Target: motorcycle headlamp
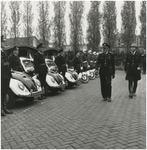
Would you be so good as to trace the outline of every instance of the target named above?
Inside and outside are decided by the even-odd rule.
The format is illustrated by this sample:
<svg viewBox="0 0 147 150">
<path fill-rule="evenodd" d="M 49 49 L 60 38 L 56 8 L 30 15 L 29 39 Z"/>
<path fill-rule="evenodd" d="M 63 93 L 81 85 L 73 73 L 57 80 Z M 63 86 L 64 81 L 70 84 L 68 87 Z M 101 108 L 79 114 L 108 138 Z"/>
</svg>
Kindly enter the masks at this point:
<svg viewBox="0 0 147 150">
<path fill-rule="evenodd" d="M 24 91 L 25 87 L 23 83 L 19 82 L 18 83 L 18 87 L 22 90 Z"/>
</svg>

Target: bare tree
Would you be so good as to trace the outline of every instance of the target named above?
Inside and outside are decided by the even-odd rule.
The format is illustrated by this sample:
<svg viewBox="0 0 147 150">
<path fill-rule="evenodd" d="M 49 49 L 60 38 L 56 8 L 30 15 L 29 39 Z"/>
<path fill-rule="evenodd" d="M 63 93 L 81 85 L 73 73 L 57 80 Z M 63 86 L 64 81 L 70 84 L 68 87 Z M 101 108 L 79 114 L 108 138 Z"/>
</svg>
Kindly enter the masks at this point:
<svg viewBox="0 0 147 150">
<path fill-rule="evenodd" d="M 41 41 L 42 41 L 45 46 L 48 46 L 50 37 L 51 36 L 50 31 L 51 21 L 50 23 L 49 16 L 49 2 L 47 1 L 39 1 L 38 3 L 39 19 L 38 29 Z"/>
<path fill-rule="evenodd" d="M 9 4 L 11 11 L 11 21 L 12 25 L 11 32 L 13 34 L 11 34 L 14 38 L 14 44 L 16 44 L 16 37 L 19 37 L 19 27 L 20 23 L 19 25 L 20 21 L 20 19 L 21 13 L 20 15 L 20 10 L 19 10 L 21 2 L 19 1 L 10 1 Z"/>
<path fill-rule="evenodd" d="M 32 24 L 33 18 L 32 9 L 32 5 L 30 1 L 24 1 L 24 13 L 23 17 L 24 29 L 24 34 L 26 38 L 27 36 L 27 40 L 29 46 L 29 38 L 32 34 Z"/>
<path fill-rule="evenodd" d="M 146 47 L 146 1 L 142 1 L 141 4 L 141 10 L 140 15 L 141 29 L 141 40 L 144 47 L 145 49 Z"/>
<path fill-rule="evenodd" d="M 115 43 L 116 35 L 116 8 L 115 1 L 106 1 L 104 2 L 103 13 L 103 21 L 102 19 L 103 25 L 103 32 L 104 40 L 106 43 L 107 41 L 109 45 L 110 44 L 111 47 L 113 47 Z"/>
<path fill-rule="evenodd" d="M 82 44 L 82 17 L 84 6 L 82 1 L 72 1 L 74 2 L 70 2 L 70 5 L 71 13 L 69 14 L 71 27 L 70 31 L 71 29 L 71 33 L 70 37 L 71 35 L 70 41 L 71 39 L 71 43 L 73 46 L 73 50 L 76 51 L 80 49 L 80 44 Z"/>
<path fill-rule="evenodd" d="M 127 49 L 128 52 L 130 45 L 133 43 L 131 42 L 135 42 L 135 35 L 136 23 L 135 8 L 135 2 L 133 1 L 124 1 L 124 4 L 121 12 L 122 20 L 122 28 L 121 30 L 122 34 L 122 38 L 123 42 L 125 45 Z"/>
<path fill-rule="evenodd" d="M 100 1 L 91 1 L 91 8 L 90 10 L 87 18 L 88 22 L 87 38 L 88 40 L 88 49 L 92 49 L 92 51 L 94 51 L 98 50 L 98 49 L 100 42 L 100 21 L 101 15 L 99 11 L 99 9 Z"/>
<path fill-rule="evenodd" d="M 66 6 L 66 2 L 62 1 L 56 1 L 52 4 L 54 4 L 54 10 L 55 14 L 54 21 L 54 28 L 55 42 L 55 46 L 58 47 L 63 47 L 64 43 L 65 45 L 65 39 L 66 41 L 65 36 L 65 21 L 64 19 L 66 7 L 64 6 Z"/>
<path fill-rule="evenodd" d="M 4 35 L 6 38 L 7 26 L 7 20 L 6 9 L 5 5 L 6 7 L 6 2 L 5 1 L 1 1 L 1 35 Z"/>
</svg>

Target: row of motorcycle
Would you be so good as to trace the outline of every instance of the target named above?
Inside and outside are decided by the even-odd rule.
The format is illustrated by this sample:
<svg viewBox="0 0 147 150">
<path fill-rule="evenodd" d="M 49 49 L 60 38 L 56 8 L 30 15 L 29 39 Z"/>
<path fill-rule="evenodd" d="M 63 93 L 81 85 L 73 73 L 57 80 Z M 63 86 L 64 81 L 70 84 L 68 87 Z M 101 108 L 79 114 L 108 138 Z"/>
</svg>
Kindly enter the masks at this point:
<svg viewBox="0 0 147 150">
<path fill-rule="evenodd" d="M 41 83 L 40 82 L 37 78 L 34 71 L 35 71 L 33 61 L 32 59 L 24 57 L 20 57 L 20 61 L 22 66 L 24 70 L 23 72 L 16 71 L 14 70 L 11 71 L 12 75 L 12 77 L 10 80 L 9 90 L 7 95 L 6 98 L 7 107 L 10 108 L 12 108 L 15 104 L 17 99 L 20 98 L 28 102 L 32 102 L 35 98 L 39 97 L 40 95 L 44 93 L 44 89 L 41 87 Z M 50 59 L 45 59 L 46 65 L 48 68 L 48 72 L 46 76 L 46 89 L 47 87 L 49 93 L 53 93 L 54 94 L 67 88 L 75 86 L 79 86 L 82 83 L 87 83 L 90 81 L 88 80 L 93 80 L 100 75 L 94 70 L 96 69 L 89 69 L 86 71 L 82 71 L 82 72 L 78 74 L 73 68 L 68 68 L 66 73 L 65 74 L 65 78 L 60 74 L 58 73 L 58 69 L 55 63 Z"/>
</svg>

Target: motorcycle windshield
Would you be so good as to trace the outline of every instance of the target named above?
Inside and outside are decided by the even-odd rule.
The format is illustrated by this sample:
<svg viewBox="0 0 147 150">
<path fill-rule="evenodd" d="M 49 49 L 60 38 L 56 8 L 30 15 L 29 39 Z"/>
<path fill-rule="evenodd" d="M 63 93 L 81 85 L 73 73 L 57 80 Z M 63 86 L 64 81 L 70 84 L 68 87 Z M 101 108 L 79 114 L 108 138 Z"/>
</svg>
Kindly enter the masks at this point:
<svg viewBox="0 0 147 150">
<path fill-rule="evenodd" d="M 26 71 L 29 72 L 31 72 L 35 70 L 34 68 L 34 64 L 29 60 L 23 60 L 22 62 Z"/>
</svg>

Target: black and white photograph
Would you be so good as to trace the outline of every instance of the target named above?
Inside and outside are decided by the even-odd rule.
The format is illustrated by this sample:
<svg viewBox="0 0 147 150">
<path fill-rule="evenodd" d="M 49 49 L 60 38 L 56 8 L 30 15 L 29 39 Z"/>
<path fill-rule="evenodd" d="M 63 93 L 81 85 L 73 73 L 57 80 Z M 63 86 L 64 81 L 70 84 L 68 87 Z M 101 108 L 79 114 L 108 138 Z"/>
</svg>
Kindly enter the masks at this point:
<svg viewBox="0 0 147 150">
<path fill-rule="evenodd" d="M 146 1 L 54 1 L 48 0 L 36 1 L 30 0 L 22 1 L 4 0 L 0 2 L 1 8 L 1 149 L 146 149 Z"/>
</svg>

